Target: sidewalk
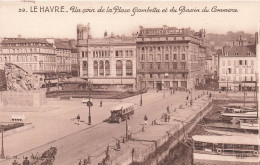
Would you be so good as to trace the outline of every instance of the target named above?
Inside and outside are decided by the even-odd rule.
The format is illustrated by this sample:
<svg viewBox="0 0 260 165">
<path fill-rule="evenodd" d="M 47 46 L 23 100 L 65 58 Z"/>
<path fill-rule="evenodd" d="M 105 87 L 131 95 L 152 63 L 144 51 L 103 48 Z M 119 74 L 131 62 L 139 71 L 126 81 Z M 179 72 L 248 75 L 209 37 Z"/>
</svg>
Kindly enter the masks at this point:
<svg viewBox="0 0 260 165">
<path fill-rule="evenodd" d="M 184 123 L 180 121 L 191 121 L 204 107 L 208 102 L 208 98 L 209 97 L 205 96 L 195 101 L 193 107 L 188 107 L 181 109 L 177 109 L 174 113 L 172 110 L 170 114 L 172 119 L 168 122 L 166 122 L 157 118 L 156 123 L 158 124 L 154 125 L 150 124 L 144 127 L 143 131 L 141 130 L 135 133 L 131 133 L 131 139 L 125 143 L 120 142 L 120 149 L 116 143 L 110 145 L 111 149 L 109 151 L 110 161 L 114 164 L 123 164 L 130 163 L 133 161 L 138 162 L 142 162 L 146 157 L 167 141 L 168 138 L 182 128 Z M 106 152 L 107 148 L 103 148 L 95 153 L 90 157 L 92 164 L 97 164 L 101 162 L 106 156 Z M 182 131 L 187 131 L 186 129 Z"/>
<path fill-rule="evenodd" d="M 80 100 L 74 101 L 49 101 L 48 104 L 57 106 L 58 108 L 52 110 L 46 111 L 28 112 L 24 112 L 26 118 L 26 122 L 32 122 L 35 128 L 4 137 L 4 142 L 5 156 L 11 156 L 18 155 L 25 152 L 38 147 L 57 140 L 74 133 L 88 129 L 92 126 L 103 122 L 104 119 L 110 116 L 110 109 L 121 102 L 121 100 L 118 102 L 112 102 L 103 100 L 103 106 L 99 108 L 99 100 L 93 100 L 94 106 L 91 108 L 92 124 L 91 126 L 87 125 L 88 117 L 88 107 L 80 102 Z M 165 100 L 163 97 L 163 93 L 148 93 L 143 94 L 143 104 L 142 108 L 146 108 L 152 107 L 152 103 L 159 102 L 166 106 L 160 108 L 164 111 L 166 111 L 166 107 L 168 105 L 171 103 L 171 98 L 181 96 L 183 97 L 188 94 L 184 92 L 177 93 L 171 97 L 170 93 L 165 93 Z M 140 103 L 140 95 L 129 98 L 123 99 L 122 102 L 133 102 L 136 106 L 137 112 L 141 108 Z M 2 121 L 9 120 L 11 113 L 19 113 L 17 112 L 6 112 L 0 111 L 0 118 Z M 71 119 L 76 117 L 78 113 L 80 114 L 82 122 L 79 123 Z M 145 112 L 140 111 L 140 115 L 134 117 L 141 121 Z M 194 96 L 198 95 L 202 91 L 197 91 L 199 92 L 194 93 Z M 153 111 L 150 112 L 156 114 L 159 112 Z M 183 104 L 183 102 L 179 102 L 176 104 Z"/>
</svg>

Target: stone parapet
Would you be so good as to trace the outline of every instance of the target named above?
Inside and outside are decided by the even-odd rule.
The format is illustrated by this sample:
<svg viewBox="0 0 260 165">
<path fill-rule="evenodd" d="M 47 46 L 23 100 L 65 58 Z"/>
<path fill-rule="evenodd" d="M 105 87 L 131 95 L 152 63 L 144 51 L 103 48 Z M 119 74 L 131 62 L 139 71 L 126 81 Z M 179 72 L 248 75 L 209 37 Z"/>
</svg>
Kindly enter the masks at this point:
<svg viewBox="0 0 260 165">
<path fill-rule="evenodd" d="M 2 103 L 4 107 L 6 106 L 26 107 L 38 107 L 45 104 L 46 102 L 46 97 L 45 92 L 41 91 L 26 91 L 22 92 L 10 91 L 5 91 L 3 92 L 2 93 Z"/>
</svg>

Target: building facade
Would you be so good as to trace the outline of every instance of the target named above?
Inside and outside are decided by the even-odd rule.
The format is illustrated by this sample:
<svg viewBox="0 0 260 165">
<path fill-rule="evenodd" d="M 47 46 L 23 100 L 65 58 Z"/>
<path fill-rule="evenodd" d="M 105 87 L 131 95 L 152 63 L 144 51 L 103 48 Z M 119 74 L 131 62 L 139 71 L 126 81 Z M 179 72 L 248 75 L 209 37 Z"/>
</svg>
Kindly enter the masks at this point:
<svg viewBox="0 0 260 165">
<path fill-rule="evenodd" d="M 256 45 L 238 45 L 234 46 L 225 46 L 223 49 L 223 53 L 219 58 L 219 87 L 221 90 L 225 90 L 242 91 L 245 89 L 250 91 L 255 89 L 256 83 L 257 60 L 256 53 Z"/>
<path fill-rule="evenodd" d="M 82 25 L 77 25 L 77 44 L 80 62 L 80 77 L 86 79 L 90 80 L 95 86 L 105 87 L 118 86 L 128 88 L 134 88 L 136 83 L 136 42 L 134 37 L 123 37 L 107 36 L 106 32 L 103 38 L 99 39 L 95 39 L 91 38 L 89 25 L 86 26 Z"/>
<path fill-rule="evenodd" d="M 163 26 L 162 28 L 146 28 L 140 27 L 140 31 L 137 38 L 137 80 L 139 88 L 147 88 L 156 89 L 171 88 L 178 89 L 176 88 L 189 89 L 193 88 L 197 85 L 204 83 L 205 61 L 205 48 L 204 44 L 205 32 L 204 30 L 200 30 L 200 32 L 195 32 L 189 28 L 185 29 L 179 29 L 172 27 Z"/>
<path fill-rule="evenodd" d="M 0 44 L 0 64 L 2 67 L 7 63 L 14 63 L 25 67 L 32 71 L 33 73 L 46 74 L 52 73 L 56 71 L 56 56 L 55 51 L 54 40 L 50 39 L 35 39 L 29 38 L 31 39 L 23 38 L 4 38 Z"/>
</svg>

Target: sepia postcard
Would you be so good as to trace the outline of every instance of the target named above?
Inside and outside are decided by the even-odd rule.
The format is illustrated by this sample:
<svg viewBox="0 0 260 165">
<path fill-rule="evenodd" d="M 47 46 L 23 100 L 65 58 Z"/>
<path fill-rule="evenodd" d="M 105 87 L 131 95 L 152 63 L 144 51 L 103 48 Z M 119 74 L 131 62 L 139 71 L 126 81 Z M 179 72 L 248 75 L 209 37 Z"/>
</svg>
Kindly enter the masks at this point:
<svg viewBox="0 0 260 165">
<path fill-rule="evenodd" d="M 150 1 L 146 0 L 132 1 L 72 1 L 9 0 L 0 2 L 0 135 L 1 144 L 0 165 L 7 165 L 203 165 L 260 165 L 260 149 L 258 103 L 259 90 L 260 16 L 260 1 Z"/>
</svg>

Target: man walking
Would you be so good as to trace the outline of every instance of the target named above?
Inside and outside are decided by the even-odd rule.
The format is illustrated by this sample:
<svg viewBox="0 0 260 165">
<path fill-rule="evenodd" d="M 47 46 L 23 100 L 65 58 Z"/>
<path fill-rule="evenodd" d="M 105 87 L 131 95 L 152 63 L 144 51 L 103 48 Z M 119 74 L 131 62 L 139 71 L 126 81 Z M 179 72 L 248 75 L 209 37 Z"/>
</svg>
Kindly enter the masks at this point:
<svg viewBox="0 0 260 165">
<path fill-rule="evenodd" d="M 80 120 L 80 115 L 78 113 L 77 119 L 79 123 Z"/>
<path fill-rule="evenodd" d="M 30 163 L 27 157 L 26 156 L 24 162 L 23 160 L 23 165 L 29 165 Z"/>
<path fill-rule="evenodd" d="M 147 125 L 147 123 L 148 119 L 146 115 L 144 117 L 145 125 Z"/>
</svg>

